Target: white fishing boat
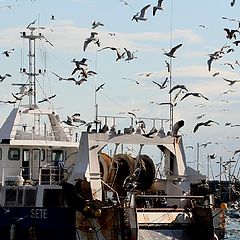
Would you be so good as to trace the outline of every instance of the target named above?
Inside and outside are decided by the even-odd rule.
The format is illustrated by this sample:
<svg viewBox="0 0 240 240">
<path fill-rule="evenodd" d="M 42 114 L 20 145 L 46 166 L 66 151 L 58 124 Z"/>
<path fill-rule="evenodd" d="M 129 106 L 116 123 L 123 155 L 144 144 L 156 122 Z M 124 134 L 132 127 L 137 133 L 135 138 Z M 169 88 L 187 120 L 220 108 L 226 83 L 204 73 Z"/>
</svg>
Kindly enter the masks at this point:
<svg viewBox="0 0 240 240">
<path fill-rule="evenodd" d="M 29 27 L 26 32 L 21 32 L 21 37 L 28 42 L 29 50 L 27 54 L 29 62 L 28 68 L 21 68 L 21 74 L 27 79 L 26 83 L 18 83 L 14 84 L 21 89 L 15 95 L 14 107 L 4 122 L 0 130 L 0 178 L 1 182 L 0 191 L 0 239 L 33 239 L 35 234 L 39 235 L 39 239 L 69 239 L 73 238 L 71 235 L 75 236 L 74 217 L 75 213 L 70 209 L 65 207 L 60 183 L 64 178 L 64 166 L 75 159 L 78 146 L 78 137 L 75 132 L 75 127 L 61 122 L 59 117 L 48 100 L 47 95 L 44 101 L 37 99 L 37 87 L 36 80 L 41 71 L 36 72 L 37 67 L 36 62 L 35 41 L 41 39 L 45 36 L 39 32 L 35 35 L 36 27 Z"/>
<path fill-rule="evenodd" d="M 146 118 L 101 116 L 97 112 L 96 117 L 92 126 L 78 136 L 74 124 L 67 125 L 61 121 L 51 105 L 46 109 L 42 109 L 37 101 L 35 49 L 35 41 L 43 36 L 42 34 L 34 35 L 35 27 L 29 27 L 28 32 L 23 32 L 21 36 L 29 41 L 29 70 L 22 69 L 22 73 L 28 77 L 28 83 L 19 85 L 22 90 L 19 105 L 12 110 L 0 129 L 0 177 L 1 181 L 0 192 L 0 238 L 4 240 L 25 239 L 51 240 L 80 239 L 93 240 L 104 239 L 108 240 L 139 239 L 211 240 L 223 238 L 225 229 L 224 210 L 214 205 L 214 197 L 210 195 L 194 195 L 190 185 L 200 183 L 205 177 L 193 169 L 187 166 L 182 138 L 179 129 L 184 126 L 184 120 L 179 120 L 173 125 L 167 125 L 172 119 Z M 21 103 L 28 97 L 28 104 Z"/>
</svg>

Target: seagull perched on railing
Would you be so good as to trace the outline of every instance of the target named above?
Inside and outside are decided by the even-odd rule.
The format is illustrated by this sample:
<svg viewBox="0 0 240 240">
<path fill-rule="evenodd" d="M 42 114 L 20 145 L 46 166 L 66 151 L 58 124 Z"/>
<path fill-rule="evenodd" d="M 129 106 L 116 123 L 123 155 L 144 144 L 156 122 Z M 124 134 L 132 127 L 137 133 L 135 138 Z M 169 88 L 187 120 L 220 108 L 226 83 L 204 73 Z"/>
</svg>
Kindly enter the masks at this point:
<svg viewBox="0 0 240 240">
<path fill-rule="evenodd" d="M 172 48 L 169 52 L 165 52 L 164 54 L 169 57 L 175 58 L 174 54 L 176 50 L 182 46 L 182 44 L 178 44 L 178 45 Z"/>
<path fill-rule="evenodd" d="M 147 9 L 152 5 L 150 4 L 147 5 L 141 9 L 141 11 L 137 13 L 132 17 L 132 21 L 135 20 L 138 22 L 140 20 L 144 21 L 148 19 L 146 18 L 145 17 L 145 13 Z M 140 16 L 139 14 L 140 12 Z"/>
</svg>

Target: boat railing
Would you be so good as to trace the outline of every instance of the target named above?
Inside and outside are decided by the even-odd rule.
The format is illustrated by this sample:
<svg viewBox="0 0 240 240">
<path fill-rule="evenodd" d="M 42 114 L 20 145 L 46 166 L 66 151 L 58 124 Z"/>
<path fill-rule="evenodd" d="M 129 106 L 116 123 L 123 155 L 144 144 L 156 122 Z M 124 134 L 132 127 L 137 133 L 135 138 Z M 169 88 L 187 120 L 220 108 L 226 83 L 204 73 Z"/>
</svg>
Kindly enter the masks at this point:
<svg viewBox="0 0 240 240">
<path fill-rule="evenodd" d="M 74 142 L 78 141 L 78 136 L 76 132 L 75 134 L 72 132 L 67 133 L 64 131 L 53 131 L 55 130 L 47 131 L 35 131 L 34 129 L 30 129 L 28 130 L 17 130 L 16 132 L 15 139 L 18 140 L 42 140 L 55 141 L 59 141 Z"/>
<path fill-rule="evenodd" d="M 64 176 L 64 168 L 59 163 L 57 166 L 48 164 L 50 165 L 48 165 L 43 167 L 22 167 L 18 168 L 14 167 L 6 167 L 2 168 L 1 186 L 2 185 L 37 185 L 35 184 L 43 185 L 47 185 L 58 184 L 63 180 Z"/>
<path fill-rule="evenodd" d="M 166 118 L 161 118 L 141 117 L 137 117 L 135 113 L 131 112 L 127 112 L 128 116 L 118 116 L 100 115 L 98 116 L 98 120 L 96 121 L 96 125 L 99 125 L 99 131 L 104 131 L 107 127 L 110 131 L 113 129 L 115 130 L 119 132 L 120 130 L 116 130 L 117 129 L 123 129 L 123 133 L 127 133 L 131 131 L 130 127 L 131 128 L 134 127 L 141 126 L 142 129 L 146 129 L 146 131 L 150 131 L 151 129 L 155 129 L 160 130 L 164 132 L 165 130 L 170 129 L 170 119 Z"/>
</svg>

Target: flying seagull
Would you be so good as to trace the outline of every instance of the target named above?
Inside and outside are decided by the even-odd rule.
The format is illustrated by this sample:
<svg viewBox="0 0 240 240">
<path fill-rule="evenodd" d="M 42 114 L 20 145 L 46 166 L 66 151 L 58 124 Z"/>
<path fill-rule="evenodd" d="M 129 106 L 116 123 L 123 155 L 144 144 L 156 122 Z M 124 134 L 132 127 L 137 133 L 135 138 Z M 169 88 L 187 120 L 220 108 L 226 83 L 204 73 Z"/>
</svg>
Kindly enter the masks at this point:
<svg viewBox="0 0 240 240">
<path fill-rule="evenodd" d="M 83 59 L 79 61 L 74 58 L 71 62 L 74 62 L 76 67 L 75 68 L 72 73 L 71 75 L 72 75 L 77 71 L 81 71 L 82 66 L 87 66 L 86 61 L 88 60 L 85 58 L 81 58 Z"/>
<path fill-rule="evenodd" d="M 100 43 L 98 38 L 96 36 L 99 34 L 96 32 L 91 32 L 90 37 L 87 38 L 84 43 L 83 47 L 83 51 L 85 51 L 89 43 L 93 42 L 99 46 L 100 46 Z"/>
<path fill-rule="evenodd" d="M 133 79 L 129 78 L 122 77 L 122 79 L 127 80 L 134 82 L 138 85 L 140 84 L 138 81 Z"/>
<path fill-rule="evenodd" d="M 178 44 L 178 45 L 172 48 L 169 52 L 165 52 L 164 54 L 169 57 L 175 58 L 174 54 L 176 50 L 182 46 L 182 44 Z"/>
<path fill-rule="evenodd" d="M 152 81 L 153 83 L 157 85 L 160 89 L 163 89 L 167 87 L 166 83 L 168 82 L 168 77 L 166 77 L 166 78 L 162 84 L 157 83 L 156 81 Z"/>
<path fill-rule="evenodd" d="M 7 78 L 5 77 L 12 77 L 12 75 L 7 73 L 8 74 L 6 74 L 3 76 L 0 75 L 0 82 L 1 82 Z"/>
<path fill-rule="evenodd" d="M 227 28 L 222 29 L 227 33 L 227 34 L 226 38 L 231 39 L 233 38 L 236 39 L 236 34 L 234 33 L 239 32 L 237 29 L 231 29 L 231 30 Z"/>
<path fill-rule="evenodd" d="M 39 101 L 38 102 L 38 103 L 42 103 L 43 102 L 48 101 L 53 98 L 56 97 L 56 94 L 55 94 L 51 96 L 43 99 Z"/>
<path fill-rule="evenodd" d="M 197 92 L 189 92 L 185 94 L 180 100 L 180 101 L 191 95 L 195 97 L 201 97 L 207 100 L 210 100 L 202 94 Z"/>
<path fill-rule="evenodd" d="M 120 53 L 118 48 L 114 47 L 104 47 L 100 49 L 97 51 L 101 51 L 105 49 L 110 49 L 116 52 L 117 56 L 116 61 L 118 61 L 118 60 L 123 58 L 126 52 L 122 53 L 123 54 Z"/>
<path fill-rule="evenodd" d="M 125 61 L 129 61 L 135 59 L 133 58 L 137 58 L 138 57 L 134 56 L 134 53 L 138 51 L 137 50 L 133 52 L 132 52 L 129 50 L 125 48 L 124 49 L 127 55 L 127 59 L 126 57 Z"/>
<path fill-rule="evenodd" d="M 59 78 L 59 81 L 65 80 L 69 80 L 66 78 L 62 77 L 57 74 L 53 72 L 50 72 Z"/>
<path fill-rule="evenodd" d="M 209 120 L 205 122 L 201 122 L 197 124 L 196 124 L 193 130 L 194 133 L 197 131 L 200 126 L 211 126 L 213 122 L 214 123 L 215 123 L 219 125 L 220 124 L 212 120 Z"/>
<path fill-rule="evenodd" d="M 11 50 L 6 50 L 1 53 L 3 54 L 7 57 L 9 57 L 11 52 L 15 51 L 13 50 L 15 49 L 9 49 Z"/>
<path fill-rule="evenodd" d="M 138 22 L 140 20 L 144 21 L 148 19 L 146 18 L 145 17 L 145 13 L 147 9 L 152 5 L 150 4 L 147 5 L 141 9 L 140 14 L 139 16 L 139 12 L 135 14 L 132 18 L 132 22 L 133 20 L 137 20 L 135 21 Z"/>
<path fill-rule="evenodd" d="M 180 89 L 188 91 L 188 89 L 184 86 L 186 85 L 176 85 L 170 89 L 169 93 L 171 93 L 175 90 L 180 88 Z"/>
<path fill-rule="evenodd" d="M 103 86 L 107 83 L 104 83 L 102 84 L 96 88 L 95 92 L 100 91 L 98 90 L 103 89 Z"/>
<path fill-rule="evenodd" d="M 228 82 L 231 87 L 234 83 L 239 82 L 240 82 L 240 80 L 232 80 L 224 78 L 223 79 Z"/>
<path fill-rule="evenodd" d="M 93 21 L 92 24 L 92 29 L 94 29 L 98 27 L 99 26 L 104 26 L 104 24 L 98 21 L 99 22 Z"/>
<path fill-rule="evenodd" d="M 30 26 L 35 24 L 37 20 L 36 18 L 34 21 L 29 24 L 26 28 L 28 29 Z"/>
<path fill-rule="evenodd" d="M 157 6 L 153 6 L 153 16 L 155 16 L 157 10 L 163 10 L 162 5 L 163 0 L 158 0 L 158 2 Z"/>
</svg>

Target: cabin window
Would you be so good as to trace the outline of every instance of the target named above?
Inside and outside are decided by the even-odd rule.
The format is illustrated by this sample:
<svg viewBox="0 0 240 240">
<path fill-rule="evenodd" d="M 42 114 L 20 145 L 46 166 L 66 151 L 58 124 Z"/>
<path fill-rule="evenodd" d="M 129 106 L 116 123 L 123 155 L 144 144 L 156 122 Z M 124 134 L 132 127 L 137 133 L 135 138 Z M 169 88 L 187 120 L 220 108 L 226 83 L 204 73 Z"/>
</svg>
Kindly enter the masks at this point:
<svg viewBox="0 0 240 240">
<path fill-rule="evenodd" d="M 5 206 L 15 206 L 16 201 L 17 191 L 16 189 L 6 189 L 6 195 L 5 202 Z"/>
<path fill-rule="evenodd" d="M 25 189 L 24 202 L 24 206 L 35 206 L 36 196 L 36 191 L 33 189 L 27 189 L 26 191 Z"/>
<path fill-rule="evenodd" d="M 64 158 L 63 159 L 64 155 L 62 150 L 52 150 L 52 161 L 54 162 L 54 166 L 55 164 L 57 167 L 59 162 L 63 162 Z"/>
<path fill-rule="evenodd" d="M 60 189 L 46 189 L 44 190 L 43 201 L 43 207 L 59 207 L 63 206 L 63 199 L 62 190 Z"/>
<path fill-rule="evenodd" d="M 19 160 L 20 158 L 20 149 L 18 148 L 9 148 L 8 155 L 8 159 L 11 160 Z"/>
<path fill-rule="evenodd" d="M 2 160 L 2 148 L 0 148 L 0 160 Z"/>
</svg>

